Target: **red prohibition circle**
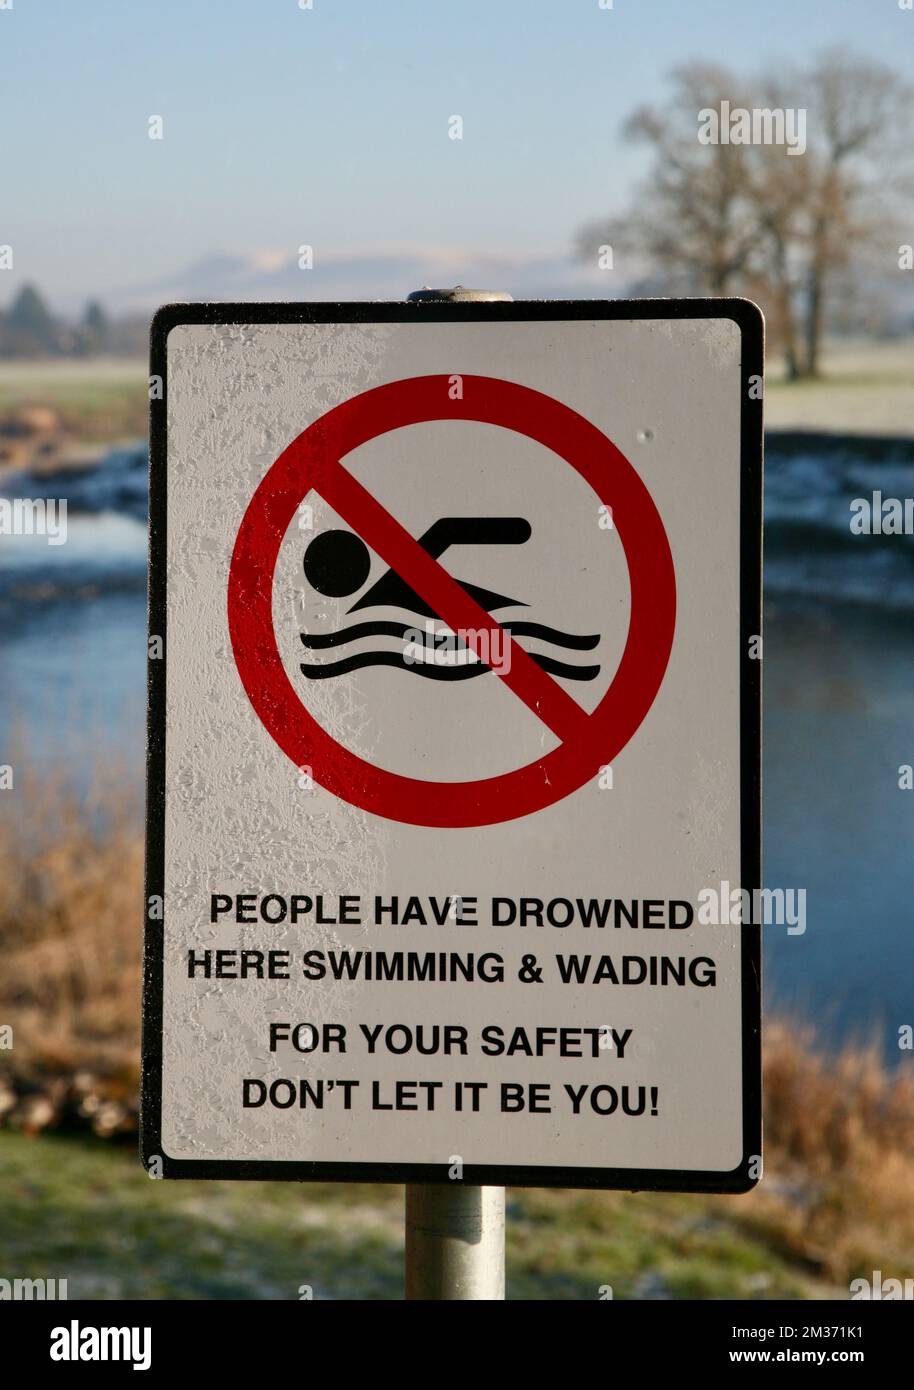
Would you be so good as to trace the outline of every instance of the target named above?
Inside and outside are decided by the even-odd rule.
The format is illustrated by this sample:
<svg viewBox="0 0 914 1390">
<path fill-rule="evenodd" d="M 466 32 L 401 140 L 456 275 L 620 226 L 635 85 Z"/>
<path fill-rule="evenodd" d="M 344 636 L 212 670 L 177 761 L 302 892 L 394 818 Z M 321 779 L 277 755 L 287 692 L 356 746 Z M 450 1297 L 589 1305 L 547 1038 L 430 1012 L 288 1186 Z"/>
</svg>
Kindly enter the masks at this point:
<svg viewBox="0 0 914 1390">
<path fill-rule="evenodd" d="M 451 377 L 431 375 L 400 380 L 365 391 L 330 410 L 293 440 L 267 472 L 246 509 L 234 546 L 228 581 L 228 623 L 236 667 L 253 708 L 272 738 L 297 767 L 308 767 L 315 782 L 349 803 L 387 819 L 429 827 L 469 827 L 501 823 L 542 810 L 574 792 L 614 760 L 643 722 L 660 688 L 672 648 L 676 607 L 674 566 L 666 532 L 650 494 L 632 465 L 610 440 L 581 415 L 547 395 L 516 383 L 489 377 L 462 375 L 462 399 L 450 400 Z M 624 549 L 632 589 L 629 628 L 621 661 L 608 690 L 590 715 L 574 704 L 578 715 L 573 734 L 535 762 L 493 777 L 462 782 L 439 782 L 411 778 L 377 767 L 338 743 L 314 718 L 300 700 L 282 664 L 272 621 L 273 577 L 282 541 L 305 496 L 312 490 L 326 495 L 341 458 L 373 438 L 412 424 L 455 419 L 491 424 L 522 434 L 556 453 L 576 470 L 608 508 Z"/>
</svg>

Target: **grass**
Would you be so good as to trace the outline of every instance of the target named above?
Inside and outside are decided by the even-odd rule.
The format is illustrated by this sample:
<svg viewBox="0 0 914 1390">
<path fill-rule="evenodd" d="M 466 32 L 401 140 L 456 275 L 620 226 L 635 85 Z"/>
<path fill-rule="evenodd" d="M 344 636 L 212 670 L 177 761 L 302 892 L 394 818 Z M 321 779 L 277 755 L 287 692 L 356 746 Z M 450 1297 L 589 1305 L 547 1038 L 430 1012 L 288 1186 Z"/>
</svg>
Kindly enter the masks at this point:
<svg viewBox="0 0 914 1390">
<path fill-rule="evenodd" d="M 301 1285 L 310 1285 L 315 1298 L 398 1299 L 402 1296 L 403 1190 L 394 1186 L 151 1181 L 130 1149 L 90 1139 L 0 1132 L 0 1269 L 6 1277 L 67 1277 L 70 1298 L 297 1299 Z M 615 1298 L 794 1298 L 824 1296 L 836 1292 L 758 1234 L 743 1230 L 717 1208 L 715 1198 L 533 1191 L 508 1193 L 508 1292 L 514 1299 L 597 1300 L 608 1284 Z"/>
<path fill-rule="evenodd" d="M 784 379 L 782 365 L 776 357 L 768 362 L 765 407 L 766 426 L 772 429 L 809 429 L 851 434 L 914 436 L 914 349 L 909 339 L 895 342 L 869 342 L 837 341 L 826 344 L 821 378 L 791 383 Z"/>
<path fill-rule="evenodd" d="M 0 1157 L 4 1178 L 0 1194 L 0 1268 L 22 1272 L 21 1277 L 67 1277 L 70 1298 L 297 1298 L 300 1285 L 310 1282 L 316 1297 L 397 1297 L 399 1276 L 397 1194 L 346 1186 L 330 1196 L 316 1188 L 306 1197 L 294 1186 L 221 1182 L 167 1184 L 147 1179 L 136 1155 L 125 1148 L 90 1139 L 47 1137 L 36 1139 L 4 1132 L 0 1137 Z"/>
<path fill-rule="evenodd" d="M 148 421 L 148 367 L 145 362 L 131 359 L 88 359 L 84 361 L 5 362 L 0 373 L 0 418 L 8 411 L 27 406 L 51 407 L 59 413 L 62 430 L 79 443 L 101 445 L 120 440 L 146 437 Z"/>
</svg>

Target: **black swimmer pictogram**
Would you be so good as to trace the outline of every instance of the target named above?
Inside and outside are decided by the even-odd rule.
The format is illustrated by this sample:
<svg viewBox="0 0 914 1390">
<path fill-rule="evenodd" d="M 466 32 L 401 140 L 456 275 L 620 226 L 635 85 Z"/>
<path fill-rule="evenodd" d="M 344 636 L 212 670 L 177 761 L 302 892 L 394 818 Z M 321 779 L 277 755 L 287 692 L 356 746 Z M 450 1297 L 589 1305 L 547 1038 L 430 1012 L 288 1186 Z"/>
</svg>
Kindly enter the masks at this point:
<svg viewBox="0 0 914 1390">
<path fill-rule="evenodd" d="M 303 561 L 304 574 L 311 588 L 328 597 L 345 597 L 356 593 L 366 582 L 372 565 L 368 547 L 355 532 L 336 529 L 320 533 L 308 544 Z M 520 545 L 531 539 L 531 524 L 523 517 L 447 517 L 437 520 L 416 542 L 436 561 L 453 545 Z M 466 654 L 466 660 L 449 663 L 423 660 L 414 652 L 360 652 L 327 664 L 301 664 L 301 672 L 311 679 L 323 679 L 373 665 L 394 666 L 432 679 L 464 679 L 491 671 L 493 664 L 475 660 L 465 643 L 456 640 L 457 652 Z M 440 615 L 392 569 L 387 569 L 346 612 L 351 614 L 378 607 L 393 607 L 441 622 Z M 416 625 L 389 619 L 369 619 L 326 634 L 301 633 L 301 641 L 308 650 L 328 650 L 368 636 L 411 638 Z M 598 646 L 600 635 L 574 635 L 531 621 L 506 619 L 499 626 L 514 637 L 536 638 L 570 650 L 588 651 Z M 461 587 L 488 613 L 510 607 L 529 607 L 523 601 L 460 579 Z M 599 672 L 599 665 L 581 666 L 564 662 L 548 654 L 529 653 L 546 672 L 578 680 L 593 680 Z"/>
</svg>

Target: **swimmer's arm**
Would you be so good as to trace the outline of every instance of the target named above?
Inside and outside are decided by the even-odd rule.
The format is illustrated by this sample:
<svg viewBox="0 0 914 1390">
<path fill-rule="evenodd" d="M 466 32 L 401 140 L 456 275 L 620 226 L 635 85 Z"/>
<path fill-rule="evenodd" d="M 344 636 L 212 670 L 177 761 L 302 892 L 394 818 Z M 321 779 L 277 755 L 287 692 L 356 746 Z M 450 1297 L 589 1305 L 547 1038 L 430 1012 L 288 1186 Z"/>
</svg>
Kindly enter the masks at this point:
<svg viewBox="0 0 914 1390">
<path fill-rule="evenodd" d="M 523 544 L 531 537 L 531 525 L 522 517 L 475 518 L 447 517 L 436 521 L 419 539 L 418 544 L 436 560 L 450 547 L 456 545 L 505 544 Z"/>
</svg>

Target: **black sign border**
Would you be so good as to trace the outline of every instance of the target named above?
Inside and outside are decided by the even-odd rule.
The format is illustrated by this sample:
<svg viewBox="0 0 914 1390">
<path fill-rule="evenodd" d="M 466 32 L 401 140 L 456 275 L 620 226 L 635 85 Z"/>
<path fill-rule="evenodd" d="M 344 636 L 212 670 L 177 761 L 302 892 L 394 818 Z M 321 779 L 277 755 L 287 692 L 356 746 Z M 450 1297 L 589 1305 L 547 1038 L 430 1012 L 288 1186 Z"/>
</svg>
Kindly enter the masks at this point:
<svg viewBox="0 0 914 1390">
<path fill-rule="evenodd" d="M 163 655 L 148 660 L 145 922 L 140 1153 L 148 1174 L 164 1178 L 415 1183 L 447 1183 L 448 1164 L 172 1159 L 163 1153 L 161 1127 L 164 912 L 151 918 L 147 909 L 155 899 L 164 904 L 164 868 L 167 617 L 167 337 L 179 325 L 540 322 L 609 320 L 730 319 L 741 331 L 740 625 L 742 654 L 740 708 L 741 790 L 741 886 L 751 891 L 761 884 L 761 659 L 750 656 L 750 644 L 762 634 L 762 509 L 764 320 L 755 303 L 739 298 L 465 302 L 235 303 L 167 304 L 156 313 L 151 324 L 148 633 L 163 640 Z M 743 1136 L 743 1159 L 733 1171 L 464 1164 L 462 1181 L 471 1185 L 735 1193 L 748 1191 L 759 1181 L 761 1161 L 761 975 L 760 926 L 741 925 Z"/>
</svg>

